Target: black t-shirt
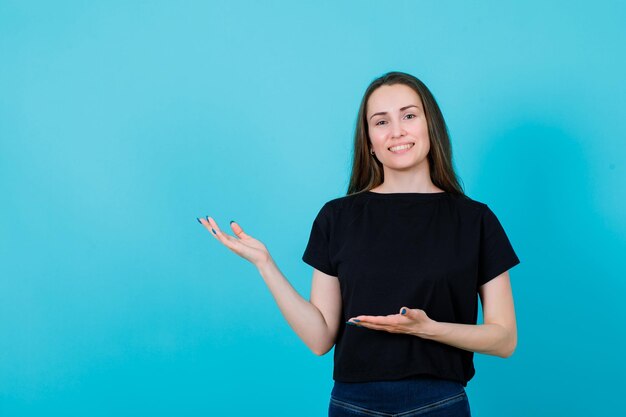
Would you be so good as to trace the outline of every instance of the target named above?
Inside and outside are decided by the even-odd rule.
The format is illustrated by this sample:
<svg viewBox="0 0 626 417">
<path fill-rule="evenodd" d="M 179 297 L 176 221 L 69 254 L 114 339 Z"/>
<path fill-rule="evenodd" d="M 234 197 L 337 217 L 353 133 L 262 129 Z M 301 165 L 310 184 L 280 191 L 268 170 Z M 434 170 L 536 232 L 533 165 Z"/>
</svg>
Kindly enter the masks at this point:
<svg viewBox="0 0 626 417">
<path fill-rule="evenodd" d="M 475 373 L 472 352 L 420 337 L 346 325 L 347 319 L 360 315 L 382 315 L 397 314 L 402 306 L 423 309 L 430 318 L 436 321 L 469 324 L 477 324 L 478 287 L 520 263 L 504 230 L 497 218 L 487 205 L 464 196 L 446 192 L 432 193 L 398 193 L 384 194 L 367 191 L 334 199 L 324 204 L 313 222 L 308 243 L 302 257 L 303 261 L 326 274 L 339 277 L 342 302 L 342 318 L 335 345 L 333 379 L 342 382 L 363 382 L 381 380 L 395 380 L 419 375 L 459 381 L 465 386 Z"/>
</svg>

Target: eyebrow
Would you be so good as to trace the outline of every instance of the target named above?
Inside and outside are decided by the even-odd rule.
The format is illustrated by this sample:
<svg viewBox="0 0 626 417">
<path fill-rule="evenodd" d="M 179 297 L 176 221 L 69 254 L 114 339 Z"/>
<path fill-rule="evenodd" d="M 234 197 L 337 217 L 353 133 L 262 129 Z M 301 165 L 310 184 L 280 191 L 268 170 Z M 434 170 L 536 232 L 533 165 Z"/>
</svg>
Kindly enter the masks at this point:
<svg viewBox="0 0 626 417">
<path fill-rule="evenodd" d="M 415 105 L 408 105 L 401 108 L 400 107 L 400 111 L 403 111 L 409 108 L 414 107 L 418 108 L 419 110 L 419 107 Z M 369 120 L 371 120 L 374 116 L 379 115 L 383 115 L 388 113 L 386 112 L 377 112 L 379 113 L 374 113 L 374 114 L 370 116 Z"/>
</svg>

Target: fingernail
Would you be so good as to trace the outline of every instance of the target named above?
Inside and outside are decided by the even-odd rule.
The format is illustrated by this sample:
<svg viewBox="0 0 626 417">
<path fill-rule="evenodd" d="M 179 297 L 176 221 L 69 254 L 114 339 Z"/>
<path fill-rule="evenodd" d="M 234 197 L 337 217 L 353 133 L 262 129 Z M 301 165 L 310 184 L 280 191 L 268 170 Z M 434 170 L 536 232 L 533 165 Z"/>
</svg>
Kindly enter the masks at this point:
<svg viewBox="0 0 626 417">
<path fill-rule="evenodd" d="M 358 319 L 354 319 L 355 322 L 360 322 L 360 320 Z"/>
<path fill-rule="evenodd" d="M 230 223 L 231 224 L 235 222 L 234 220 L 231 220 Z"/>
<path fill-rule="evenodd" d="M 201 225 L 202 223 L 198 217 L 197 220 Z"/>
<path fill-rule="evenodd" d="M 214 234 L 216 235 L 216 232 L 213 228 L 211 229 Z"/>
<path fill-rule="evenodd" d="M 402 315 L 405 315 L 406 314 L 406 310 L 404 307 L 401 312 Z"/>
<path fill-rule="evenodd" d="M 356 324 L 350 321 L 346 321 L 346 324 L 353 325 L 351 326 L 356 326 Z"/>
<path fill-rule="evenodd" d="M 209 215 L 205 216 L 207 221 L 209 221 L 209 216 L 207 216 Z"/>
</svg>

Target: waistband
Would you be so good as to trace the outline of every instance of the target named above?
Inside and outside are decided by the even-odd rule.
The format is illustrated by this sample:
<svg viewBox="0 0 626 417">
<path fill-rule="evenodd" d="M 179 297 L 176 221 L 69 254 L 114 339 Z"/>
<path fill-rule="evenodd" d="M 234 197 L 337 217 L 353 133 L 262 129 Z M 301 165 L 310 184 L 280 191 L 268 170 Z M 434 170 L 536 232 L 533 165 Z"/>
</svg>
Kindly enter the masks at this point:
<svg viewBox="0 0 626 417">
<path fill-rule="evenodd" d="M 373 381 L 369 382 L 343 382 L 335 381 L 331 394 L 334 398 L 355 404 L 369 404 L 376 403 L 377 408 L 392 410 L 397 407 L 418 406 L 432 402 L 465 392 L 465 389 L 461 382 L 428 377 L 417 376 L 398 380 Z"/>
</svg>

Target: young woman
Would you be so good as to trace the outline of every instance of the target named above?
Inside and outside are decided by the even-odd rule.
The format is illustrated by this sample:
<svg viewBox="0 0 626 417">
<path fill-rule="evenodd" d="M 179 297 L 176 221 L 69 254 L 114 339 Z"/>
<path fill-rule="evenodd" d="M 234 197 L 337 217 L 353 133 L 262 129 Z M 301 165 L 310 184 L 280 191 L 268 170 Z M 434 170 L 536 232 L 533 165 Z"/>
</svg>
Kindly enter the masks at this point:
<svg viewBox="0 0 626 417">
<path fill-rule="evenodd" d="M 374 80 L 366 90 L 360 106 L 355 133 L 353 167 L 347 195 L 326 202 L 315 218 L 302 260 L 314 267 L 310 302 L 300 296 L 283 275 L 262 243 L 245 233 L 239 224 L 230 222 L 235 237 L 222 232 L 213 218 L 198 219 L 224 246 L 256 265 L 289 325 L 316 355 L 324 355 L 334 346 L 334 385 L 330 397 L 329 416 L 471 416 L 465 386 L 474 375 L 473 356 L 475 352 L 507 358 L 513 353 L 517 342 L 516 318 L 508 270 L 520 262 L 496 216 L 487 205 L 465 196 L 453 168 L 451 147 L 445 122 L 433 95 L 421 81 L 406 73 L 390 72 Z M 481 298 L 484 323 L 477 326 L 477 295 Z"/>
</svg>

